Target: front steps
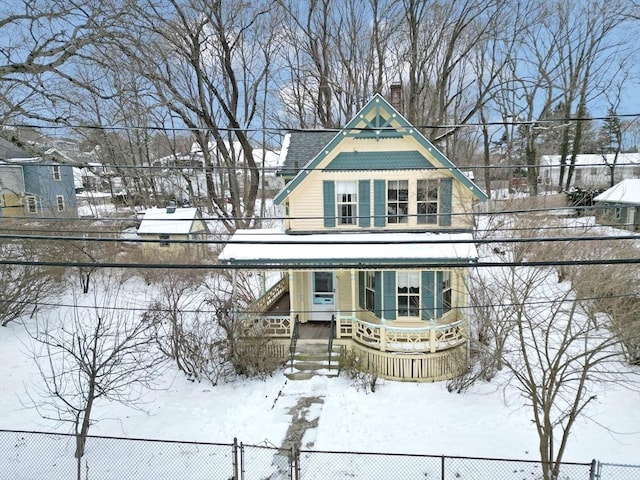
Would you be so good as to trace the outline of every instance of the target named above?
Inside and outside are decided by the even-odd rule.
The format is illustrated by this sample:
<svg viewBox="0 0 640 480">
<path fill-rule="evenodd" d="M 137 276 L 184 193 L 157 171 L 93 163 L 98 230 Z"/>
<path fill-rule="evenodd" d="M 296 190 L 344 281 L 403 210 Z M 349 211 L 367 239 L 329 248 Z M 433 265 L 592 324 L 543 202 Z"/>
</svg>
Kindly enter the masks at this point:
<svg viewBox="0 0 640 480">
<path fill-rule="evenodd" d="M 293 369 L 291 369 L 291 359 L 287 364 L 285 372 L 285 376 L 292 380 L 305 380 L 317 376 L 336 377 L 339 373 L 339 363 L 341 347 L 338 345 L 333 345 L 330 364 L 329 361 L 328 344 L 325 342 L 318 343 L 304 342 L 299 341 L 295 353 L 293 360 Z"/>
</svg>

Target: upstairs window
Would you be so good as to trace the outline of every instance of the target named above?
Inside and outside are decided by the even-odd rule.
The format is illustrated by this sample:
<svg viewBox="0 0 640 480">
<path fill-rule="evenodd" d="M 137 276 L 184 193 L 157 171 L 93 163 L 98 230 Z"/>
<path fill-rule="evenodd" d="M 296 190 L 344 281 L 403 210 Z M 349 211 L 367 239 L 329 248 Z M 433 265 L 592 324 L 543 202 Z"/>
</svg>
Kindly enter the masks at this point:
<svg viewBox="0 0 640 480">
<path fill-rule="evenodd" d="M 417 224 L 438 224 L 438 180 L 417 180 Z"/>
<path fill-rule="evenodd" d="M 53 176 L 54 180 L 58 181 L 61 180 L 61 176 L 60 167 L 59 165 L 53 165 L 52 168 Z"/>
<path fill-rule="evenodd" d="M 357 183 L 354 181 L 339 181 L 335 183 L 336 193 L 336 204 L 338 224 L 343 225 L 353 225 L 357 224 Z"/>
<path fill-rule="evenodd" d="M 57 208 L 60 212 L 65 210 L 65 203 L 64 198 L 61 194 L 56 197 L 57 201 Z"/>
<path fill-rule="evenodd" d="M 408 180 L 392 180 L 387 182 L 387 220 L 389 224 L 404 224 L 408 223 Z"/>
<path fill-rule="evenodd" d="M 160 246 L 164 247 L 169 246 L 169 242 L 170 236 L 169 234 L 160 234 L 159 237 L 160 241 L 161 239 Z"/>
</svg>

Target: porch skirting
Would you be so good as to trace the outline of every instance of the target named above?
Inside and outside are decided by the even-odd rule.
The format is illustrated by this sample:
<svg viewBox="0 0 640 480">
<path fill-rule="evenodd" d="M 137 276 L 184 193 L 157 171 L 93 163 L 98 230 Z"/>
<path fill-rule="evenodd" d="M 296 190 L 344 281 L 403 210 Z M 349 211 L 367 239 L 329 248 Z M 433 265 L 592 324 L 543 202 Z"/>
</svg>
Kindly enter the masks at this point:
<svg viewBox="0 0 640 480">
<path fill-rule="evenodd" d="M 442 381 L 454 378 L 465 373 L 467 369 L 467 348 L 465 342 L 448 349 L 432 353 L 416 353 L 384 352 L 363 345 L 351 339 L 335 339 L 334 345 L 340 345 L 345 350 L 350 350 L 354 351 L 362 363 L 363 368 L 376 372 L 380 378 L 397 381 L 422 382 L 431 382 Z M 270 351 L 283 362 L 287 361 L 290 341 L 282 339 L 273 339 L 269 346 Z M 298 345 L 303 344 L 308 341 L 300 339 Z M 313 340 L 309 343 L 319 343 Z"/>
<path fill-rule="evenodd" d="M 461 344 L 456 347 L 432 353 L 413 353 L 409 354 L 394 352 L 384 352 L 366 347 L 354 341 L 349 341 L 347 347 L 354 350 L 362 362 L 363 366 L 377 373 L 379 377 L 397 381 L 430 382 L 447 380 L 463 374 L 467 370 L 466 351 L 466 344 Z"/>
</svg>

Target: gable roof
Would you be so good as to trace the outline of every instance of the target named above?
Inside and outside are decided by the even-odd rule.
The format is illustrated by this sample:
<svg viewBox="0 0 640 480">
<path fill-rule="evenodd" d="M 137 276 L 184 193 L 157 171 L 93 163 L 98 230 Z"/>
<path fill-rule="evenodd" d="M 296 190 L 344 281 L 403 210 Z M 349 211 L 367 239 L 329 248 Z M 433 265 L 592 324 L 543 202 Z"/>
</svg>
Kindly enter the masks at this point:
<svg viewBox="0 0 640 480">
<path fill-rule="evenodd" d="M 640 179 L 625 179 L 594 198 L 594 201 L 598 202 L 628 204 L 640 205 Z"/>
<path fill-rule="evenodd" d="M 370 101 L 338 132 L 326 132 L 326 137 L 312 136 L 317 132 L 295 132 L 309 134 L 305 137 L 301 137 L 299 142 L 304 145 L 304 149 L 311 149 L 312 143 L 316 146 L 331 134 L 332 138 L 316 152 L 309 155 L 309 159 L 290 182 L 286 184 L 274 198 L 275 204 L 281 204 L 289 194 L 299 185 L 309 172 L 315 168 L 347 135 L 364 138 L 411 136 L 428 151 L 459 181 L 469 189 L 479 199 L 484 201 L 488 198 L 486 194 L 416 129 L 394 108 L 377 92 Z M 304 157 L 302 147 L 294 156 L 291 161 L 300 163 Z M 295 135 L 291 135 L 287 151 L 291 151 L 291 144 Z M 371 121 L 366 118 L 372 112 L 376 113 Z M 388 118 L 383 117 L 379 112 L 384 112 L 390 114 Z M 397 124 L 396 129 L 390 126 L 392 122 Z"/>
<path fill-rule="evenodd" d="M 146 210 L 138 230 L 138 234 L 187 234 L 191 232 L 194 221 L 200 220 L 198 208 L 176 208 L 173 213 L 167 213 L 167 208 L 151 208 Z"/>
<path fill-rule="evenodd" d="M 313 130 L 309 131 L 299 131 L 286 133 L 283 143 L 283 148 L 281 152 L 281 169 L 280 174 L 286 176 L 294 176 L 330 142 L 338 133 L 337 131 L 321 130 Z"/>
<path fill-rule="evenodd" d="M 25 159 L 32 158 L 35 156 L 24 149 L 19 147 L 13 143 L 3 138 L 0 138 L 0 160 L 21 159 Z"/>
</svg>

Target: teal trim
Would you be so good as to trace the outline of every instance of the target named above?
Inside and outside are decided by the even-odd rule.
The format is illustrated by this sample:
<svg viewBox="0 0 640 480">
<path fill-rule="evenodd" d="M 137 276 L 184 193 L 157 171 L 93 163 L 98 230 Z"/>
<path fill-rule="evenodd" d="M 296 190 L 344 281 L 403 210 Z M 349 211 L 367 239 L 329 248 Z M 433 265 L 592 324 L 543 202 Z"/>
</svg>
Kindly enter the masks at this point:
<svg viewBox="0 0 640 480">
<path fill-rule="evenodd" d="M 435 306 L 436 318 L 440 318 L 443 314 L 443 271 L 437 271 L 435 277 Z"/>
<path fill-rule="evenodd" d="M 365 271 L 358 271 L 358 304 L 359 308 L 364 310 L 365 306 Z"/>
<path fill-rule="evenodd" d="M 335 199 L 335 185 L 333 181 L 324 180 L 323 183 L 323 197 L 324 227 L 336 227 Z"/>
<path fill-rule="evenodd" d="M 452 178 L 442 178 L 439 183 L 439 192 L 440 212 L 439 225 L 444 226 L 451 226 L 452 198 Z"/>
<path fill-rule="evenodd" d="M 441 265 L 471 266 L 477 262 L 477 258 L 454 258 L 450 259 L 442 258 L 435 259 L 431 258 L 413 259 L 384 258 L 368 259 L 323 258 L 325 259 L 293 258 L 284 259 L 262 258 L 242 259 L 222 260 L 221 264 L 237 266 L 260 266 L 264 269 L 274 269 L 282 267 L 299 267 L 302 269 L 312 269 L 327 266 L 328 268 L 341 269 L 363 269 L 404 267 L 409 268 L 417 268 L 430 265 L 436 266 Z"/>
<path fill-rule="evenodd" d="M 360 227 L 370 227 L 371 222 L 370 201 L 370 180 L 360 180 L 358 184 L 358 217 L 359 215 L 358 222 Z"/>
<path fill-rule="evenodd" d="M 383 302 L 384 308 L 384 318 L 388 320 L 396 320 L 396 271 L 383 271 L 383 280 L 384 298 Z"/>
<path fill-rule="evenodd" d="M 275 196 L 274 201 L 279 206 L 288 196 L 306 177 L 310 170 L 314 169 L 324 159 L 327 154 L 335 149 L 346 135 L 353 130 L 368 125 L 363 120 L 371 111 L 380 112 L 385 111 L 385 118 L 393 118 L 397 132 L 402 131 L 403 136 L 411 136 L 429 152 L 433 155 L 442 166 L 449 169 L 450 173 L 476 196 L 480 201 L 485 201 L 489 198 L 478 186 L 465 175 L 443 154 L 416 129 L 379 94 L 375 94 L 372 98 L 330 142 L 323 150 L 319 153 Z"/>
<path fill-rule="evenodd" d="M 427 320 L 431 321 L 434 319 L 435 299 L 435 295 L 434 286 L 435 276 L 433 271 L 423 271 L 421 277 L 421 299 L 422 307 L 421 316 L 422 320 Z"/>
<path fill-rule="evenodd" d="M 379 319 L 382 315 L 383 304 L 382 279 L 382 275 L 380 271 L 376 271 L 374 275 L 375 275 L 374 280 L 375 293 L 374 302 L 374 313 Z"/>
<path fill-rule="evenodd" d="M 374 227 L 384 227 L 386 224 L 386 180 L 374 180 Z"/>
<path fill-rule="evenodd" d="M 432 169 L 436 167 L 417 151 L 376 152 L 360 151 L 357 152 L 343 152 L 338 154 L 325 169 L 325 171 L 340 171 L 361 170 L 371 171 L 413 169 Z"/>
</svg>

